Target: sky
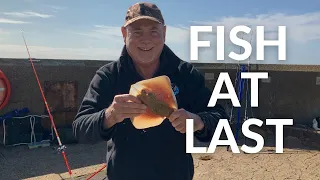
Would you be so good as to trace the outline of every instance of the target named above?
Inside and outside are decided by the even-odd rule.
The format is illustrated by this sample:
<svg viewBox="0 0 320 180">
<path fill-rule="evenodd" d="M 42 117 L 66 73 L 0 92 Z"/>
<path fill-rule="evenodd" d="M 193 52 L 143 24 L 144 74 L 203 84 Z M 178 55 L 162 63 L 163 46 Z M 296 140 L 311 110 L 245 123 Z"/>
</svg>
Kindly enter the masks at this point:
<svg viewBox="0 0 320 180">
<path fill-rule="evenodd" d="M 239 46 L 232 44 L 229 38 L 229 32 L 233 27 L 241 25 L 251 27 L 251 33 L 244 35 L 239 34 L 239 38 L 243 38 L 252 44 L 252 53 L 250 57 L 239 63 L 244 63 L 285 64 L 309 64 L 318 65 L 320 59 L 317 53 L 320 49 L 320 0 L 289 1 L 267 0 L 262 1 L 246 0 L 227 0 L 221 1 L 203 0 L 198 3 L 194 1 L 173 0 L 149 1 L 155 3 L 161 10 L 165 20 L 167 28 L 166 44 L 183 60 L 190 61 L 190 26 L 212 26 L 213 32 L 199 32 L 199 41 L 210 41 L 210 47 L 199 47 L 199 60 L 191 62 L 221 63 L 223 61 L 217 61 L 217 55 L 216 26 L 225 26 L 225 62 L 238 63 L 227 56 L 232 51 L 239 54 L 245 52 Z M 21 31 L 23 31 L 32 58 L 44 59 L 97 60 L 116 60 L 119 56 L 123 45 L 123 41 L 120 29 L 124 22 L 124 18 L 128 7 L 139 1 L 125 0 L 118 1 L 106 0 L 54 0 L 0 0 L 0 54 L 0 58 L 28 58 Z M 265 47 L 265 61 L 256 61 L 256 26 L 265 26 L 265 39 L 278 40 L 278 26 L 286 26 L 286 61 L 278 61 L 278 47 Z"/>
</svg>

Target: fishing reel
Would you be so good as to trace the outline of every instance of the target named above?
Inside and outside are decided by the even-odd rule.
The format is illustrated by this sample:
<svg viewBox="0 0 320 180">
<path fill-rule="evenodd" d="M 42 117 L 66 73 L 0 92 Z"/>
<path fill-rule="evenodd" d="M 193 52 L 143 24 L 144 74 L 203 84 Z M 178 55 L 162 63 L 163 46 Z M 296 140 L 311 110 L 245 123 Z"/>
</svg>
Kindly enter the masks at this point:
<svg viewBox="0 0 320 180">
<path fill-rule="evenodd" d="M 57 147 L 53 147 L 53 149 L 54 153 L 55 153 L 59 154 L 63 152 L 68 148 L 64 145 Z"/>
</svg>

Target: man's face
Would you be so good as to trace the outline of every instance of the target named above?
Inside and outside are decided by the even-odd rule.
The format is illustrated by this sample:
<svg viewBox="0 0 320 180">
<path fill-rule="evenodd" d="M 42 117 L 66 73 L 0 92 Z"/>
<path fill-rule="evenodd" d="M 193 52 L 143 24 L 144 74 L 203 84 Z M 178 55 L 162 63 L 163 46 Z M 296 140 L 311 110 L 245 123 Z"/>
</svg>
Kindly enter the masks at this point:
<svg viewBox="0 0 320 180">
<path fill-rule="evenodd" d="M 139 20 L 130 24 L 126 28 L 122 27 L 122 32 L 125 44 L 126 44 L 127 48 L 129 54 L 136 63 L 141 64 L 146 64 L 151 63 L 155 61 L 158 61 L 165 42 L 166 27 L 163 25 L 153 21 L 149 20 Z"/>
</svg>

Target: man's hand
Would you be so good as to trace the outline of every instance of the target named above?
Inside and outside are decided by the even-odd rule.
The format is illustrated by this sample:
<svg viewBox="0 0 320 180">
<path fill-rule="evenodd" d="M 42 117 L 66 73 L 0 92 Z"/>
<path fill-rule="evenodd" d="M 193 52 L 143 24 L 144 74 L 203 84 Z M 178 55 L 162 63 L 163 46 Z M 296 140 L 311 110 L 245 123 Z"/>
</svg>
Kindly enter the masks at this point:
<svg viewBox="0 0 320 180">
<path fill-rule="evenodd" d="M 111 127 L 117 123 L 121 122 L 125 119 L 127 118 L 131 118 L 139 115 L 145 112 L 147 107 L 143 104 L 142 103 L 138 98 L 128 94 L 123 94 L 121 95 L 116 95 L 111 105 L 106 109 L 105 113 L 105 117 L 104 126 L 106 129 Z"/>
<path fill-rule="evenodd" d="M 189 112 L 183 109 L 179 109 L 179 110 L 173 112 L 168 118 L 174 128 L 178 131 L 182 133 L 185 133 L 186 131 L 186 119 L 193 119 L 194 121 L 194 131 L 196 131 L 200 130 L 204 128 L 204 124 L 200 117 L 197 115 Z"/>
</svg>

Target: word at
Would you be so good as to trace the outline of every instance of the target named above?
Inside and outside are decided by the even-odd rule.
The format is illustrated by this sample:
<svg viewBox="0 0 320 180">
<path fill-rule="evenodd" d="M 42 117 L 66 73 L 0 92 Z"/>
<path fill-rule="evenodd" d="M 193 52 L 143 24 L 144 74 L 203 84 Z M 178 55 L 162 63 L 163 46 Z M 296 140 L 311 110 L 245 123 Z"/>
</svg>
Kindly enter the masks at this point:
<svg viewBox="0 0 320 180">
<path fill-rule="evenodd" d="M 239 100 L 236 93 L 232 82 L 228 73 L 227 72 L 224 72 L 220 73 L 216 83 L 210 99 L 208 105 L 208 107 L 213 107 L 215 106 L 218 99 L 229 99 L 231 100 L 234 107 L 241 107 Z M 258 107 L 258 79 L 267 79 L 268 77 L 268 73 L 266 72 L 241 72 L 241 79 L 251 79 L 251 107 Z M 223 85 L 223 83 L 225 83 L 228 91 L 228 93 L 220 93 Z"/>
</svg>

